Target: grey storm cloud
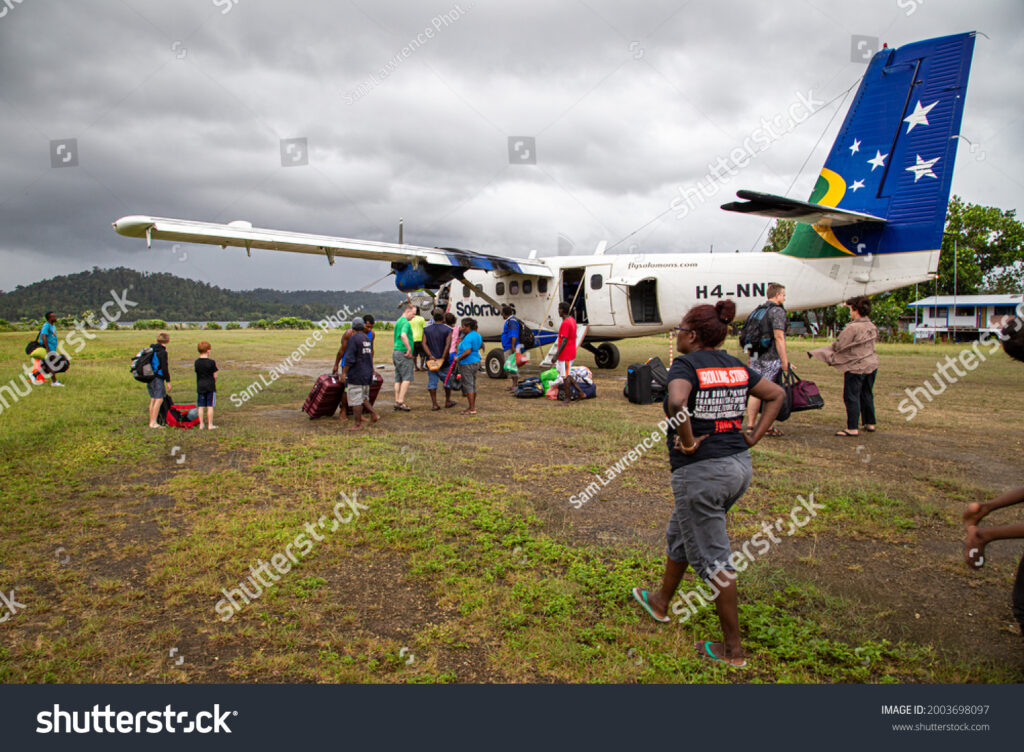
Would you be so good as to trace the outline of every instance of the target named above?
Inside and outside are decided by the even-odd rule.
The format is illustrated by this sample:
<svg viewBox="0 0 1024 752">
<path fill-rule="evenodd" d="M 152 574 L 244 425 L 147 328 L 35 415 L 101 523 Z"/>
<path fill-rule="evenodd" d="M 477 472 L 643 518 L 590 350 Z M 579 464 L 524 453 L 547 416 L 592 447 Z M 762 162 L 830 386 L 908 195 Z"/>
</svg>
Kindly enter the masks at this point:
<svg viewBox="0 0 1024 752">
<path fill-rule="evenodd" d="M 101 0 L 76 4 L 26 0 L 0 4 L 0 159 L 0 289 L 94 266 L 122 265 L 191 277 L 232 288 L 358 288 L 388 273 L 386 264 L 344 260 L 332 268 L 316 257 L 195 247 L 184 254 L 115 235 L 109 223 L 126 214 L 147 214 L 213 221 L 246 219 L 260 226 L 384 240 L 396 239 L 398 217 L 405 217 L 407 241 L 524 256 L 532 249 L 554 254 L 559 245 L 588 253 L 601 239 L 648 252 L 758 249 L 765 223 L 718 209 L 741 187 L 806 197 L 850 101 L 841 97 L 863 74 L 864 64 L 851 61 L 851 35 L 869 35 L 895 46 L 933 36 L 976 29 L 990 36 L 978 39 L 962 132 L 978 146 L 959 149 L 953 190 L 970 201 L 1014 209 L 1021 204 L 1021 120 L 1024 8 L 1018 0 L 976 3 L 905 0 L 766 2 L 669 1 L 483 2 L 200 0 Z M 682 190 L 703 180 L 709 164 L 741 144 L 759 124 L 805 96 L 832 103 L 776 141 L 704 203 L 679 220 L 669 206 Z M 509 164 L 508 139 L 516 135 L 536 138 L 536 165 Z M 77 139 L 77 167 L 51 168 L 50 141 Z M 283 167 L 280 140 L 307 138 L 308 165 Z"/>
</svg>

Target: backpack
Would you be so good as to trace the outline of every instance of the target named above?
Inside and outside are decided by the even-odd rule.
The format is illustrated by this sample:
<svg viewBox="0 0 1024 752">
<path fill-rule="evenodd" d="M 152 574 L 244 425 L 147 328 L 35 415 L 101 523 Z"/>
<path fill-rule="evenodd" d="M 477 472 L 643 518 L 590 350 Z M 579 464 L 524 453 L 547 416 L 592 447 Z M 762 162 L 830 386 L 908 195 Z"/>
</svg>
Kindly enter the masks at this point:
<svg viewBox="0 0 1024 752">
<path fill-rule="evenodd" d="M 513 393 L 513 396 L 519 398 L 539 398 L 544 396 L 544 392 L 539 377 L 531 377 L 520 381 L 516 389 Z"/>
<path fill-rule="evenodd" d="M 774 302 L 769 301 L 758 306 L 750 315 L 745 322 L 739 336 L 739 344 L 750 356 L 758 356 L 770 351 L 774 339 L 774 331 L 768 313 L 772 306 L 777 306 Z"/>
<path fill-rule="evenodd" d="M 524 351 L 532 349 L 536 346 L 535 337 L 531 328 L 520 319 L 516 317 L 512 317 L 519 325 L 519 329 L 518 342 L 522 347 Z"/>
<path fill-rule="evenodd" d="M 131 375 L 138 381 L 145 383 L 151 382 L 156 376 L 153 360 L 155 353 L 152 347 L 147 347 L 140 351 L 133 357 L 130 368 Z"/>
</svg>

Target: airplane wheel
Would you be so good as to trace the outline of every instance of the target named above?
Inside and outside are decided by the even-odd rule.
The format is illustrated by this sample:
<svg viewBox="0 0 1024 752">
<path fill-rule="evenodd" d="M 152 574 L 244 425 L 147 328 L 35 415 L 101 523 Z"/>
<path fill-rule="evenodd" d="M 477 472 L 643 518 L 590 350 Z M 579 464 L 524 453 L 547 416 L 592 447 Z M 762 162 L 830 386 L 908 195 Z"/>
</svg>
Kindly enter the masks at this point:
<svg viewBox="0 0 1024 752">
<path fill-rule="evenodd" d="M 620 359 L 620 354 L 618 349 L 614 344 L 606 342 L 601 344 L 597 348 L 597 352 L 595 355 L 595 361 L 598 368 L 603 369 L 614 369 L 619 365 Z"/>
<path fill-rule="evenodd" d="M 504 352 L 500 349 L 494 349 L 487 353 L 485 363 L 486 371 L 489 378 L 496 379 L 502 379 L 508 377 L 504 369 Z"/>
</svg>

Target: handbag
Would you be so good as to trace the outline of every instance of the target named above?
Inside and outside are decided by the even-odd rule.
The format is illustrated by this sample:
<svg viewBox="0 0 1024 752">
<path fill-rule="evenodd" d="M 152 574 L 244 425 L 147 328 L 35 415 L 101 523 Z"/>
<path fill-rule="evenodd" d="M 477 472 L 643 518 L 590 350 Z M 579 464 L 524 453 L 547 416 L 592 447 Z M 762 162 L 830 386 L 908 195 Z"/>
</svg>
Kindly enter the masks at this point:
<svg viewBox="0 0 1024 752">
<path fill-rule="evenodd" d="M 438 372 L 441 368 L 443 364 L 443 359 L 428 359 L 426 362 L 427 369 L 432 372 Z"/>
<path fill-rule="evenodd" d="M 788 393 L 791 412 L 797 412 L 823 408 L 825 403 L 823 398 L 816 384 L 808 380 L 800 379 L 791 367 L 788 373 L 784 378 L 784 388 Z"/>
</svg>

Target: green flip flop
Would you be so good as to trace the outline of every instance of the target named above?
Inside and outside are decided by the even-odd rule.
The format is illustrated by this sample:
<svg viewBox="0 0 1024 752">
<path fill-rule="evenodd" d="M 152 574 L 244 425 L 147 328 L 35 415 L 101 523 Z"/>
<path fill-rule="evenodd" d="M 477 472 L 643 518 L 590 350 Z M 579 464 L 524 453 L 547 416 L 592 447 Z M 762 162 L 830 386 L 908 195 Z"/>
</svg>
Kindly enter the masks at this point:
<svg viewBox="0 0 1024 752">
<path fill-rule="evenodd" d="M 728 667 L 736 669 L 745 668 L 747 665 L 745 658 L 741 664 L 735 664 L 725 658 L 718 656 L 712 651 L 710 646 L 715 643 L 710 640 L 694 643 L 699 655 L 709 661 L 722 663 Z"/>
<path fill-rule="evenodd" d="M 647 600 L 648 591 L 635 586 L 631 591 L 633 597 L 655 621 L 662 623 L 667 623 L 672 620 L 667 616 L 663 618 L 656 616 Z"/>
</svg>

